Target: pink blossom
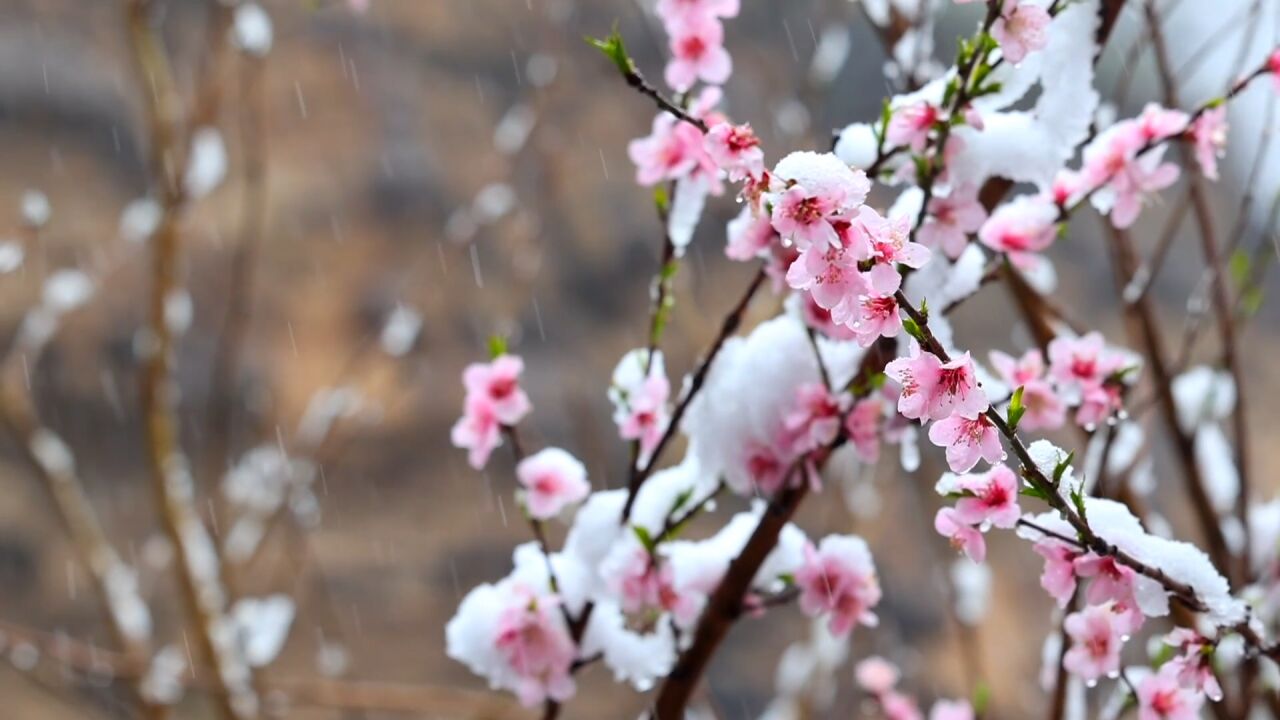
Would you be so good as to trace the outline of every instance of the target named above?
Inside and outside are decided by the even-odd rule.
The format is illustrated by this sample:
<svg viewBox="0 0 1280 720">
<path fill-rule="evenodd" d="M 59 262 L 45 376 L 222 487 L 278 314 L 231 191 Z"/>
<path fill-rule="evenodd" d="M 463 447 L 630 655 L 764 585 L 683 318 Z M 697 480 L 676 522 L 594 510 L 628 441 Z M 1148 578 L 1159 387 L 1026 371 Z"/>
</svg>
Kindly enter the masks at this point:
<svg viewBox="0 0 1280 720">
<path fill-rule="evenodd" d="M 1180 685 L 1203 693 L 1211 700 L 1216 702 L 1222 699 L 1223 693 L 1212 666 L 1214 645 L 1194 630 L 1187 628 L 1176 628 L 1166 636 L 1165 643 L 1177 649 L 1180 654 L 1169 661 L 1166 667 L 1174 674 Z"/>
<path fill-rule="evenodd" d="M 997 464 L 985 473 L 960 476 L 957 481 L 958 488 L 965 495 L 956 501 L 955 517 L 966 524 L 981 525 L 988 523 L 996 527 L 1008 529 L 1016 525 L 1021 513 L 1018 501 L 1019 481 L 1015 472 L 1003 464 Z"/>
<path fill-rule="evenodd" d="M 864 690 L 874 695 L 882 695 L 892 690 L 897 684 L 900 674 L 896 666 L 892 663 L 879 656 L 871 656 L 858 663 L 855 669 L 855 678 L 859 686 Z"/>
<path fill-rule="evenodd" d="M 1083 173 L 1088 186 L 1102 188 L 1093 194 L 1094 203 L 1101 211 L 1109 213 L 1113 226 L 1123 229 L 1131 226 L 1139 214 L 1147 196 L 1173 184 L 1180 173 L 1176 164 L 1162 162 L 1165 147 L 1161 145 L 1138 154 L 1146 147 L 1148 131 L 1139 122 L 1127 121 L 1117 124 L 1103 133 L 1085 148 Z"/>
<path fill-rule="evenodd" d="M 903 328 L 897 301 L 894 295 L 863 295 L 856 302 L 857 314 L 852 326 L 853 331 L 859 344 L 864 347 L 868 347 L 881 337 L 896 337 Z"/>
<path fill-rule="evenodd" d="M 979 385 L 973 363 L 969 353 L 965 352 L 940 365 L 935 380 L 932 384 L 934 389 L 926 414 L 932 419 L 943 419 L 955 414 L 971 417 L 985 410 L 989 404 L 985 393 Z"/>
<path fill-rule="evenodd" d="M 829 628 L 832 633 L 839 636 L 845 635 L 857 624 L 873 626 L 879 621 L 872 611 L 881 598 L 881 591 L 871 555 L 864 541 L 857 537 L 832 535 L 824 538 L 816 550 L 811 542 L 805 544 L 803 565 L 795 572 L 795 582 L 801 593 L 799 602 L 801 610 L 811 616 L 830 613 Z"/>
<path fill-rule="evenodd" d="M 938 249 L 953 259 L 959 257 L 968 243 L 967 235 L 978 231 L 987 219 L 987 212 L 976 196 L 976 188 L 971 184 L 965 184 L 951 190 L 949 194 L 931 199 L 928 205 L 928 216 L 919 231 L 920 243 L 928 247 Z"/>
<path fill-rule="evenodd" d="M 1086 681 L 1095 681 L 1104 676 L 1119 672 L 1120 654 L 1123 645 L 1122 634 L 1115 614 L 1106 606 L 1090 605 L 1083 610 L 1068 615 L 1064 621 L 1064 628 L 1073 643 L 1063 658 L 1063 666 L 1069 671 Z"/>
<path fill-rule="evenodd" d="M 722 85 L 732 72 L 732 60 L 723 46 L 723 26 L 719 20 L 709 15 L 692 14 L 684 17 L 666 27 L 670 35 L 669 48 L 672 56 L 665 69 L 665 78 L 668 85 L 678 92 L 687 92 L 699 79 L 711 85 Z"/>
<path fill-rule="evenodd" d="M 704 139 L 704 148 L 709 156 L 726 172 L 730 180 L 736 182 L 750 176 L 757 176 L 764 170 L 763 155 L 759 140 L 748 124 L 732 125 L 726 122 L 711 126 Z"/>
<path fill-rule="evenodd" d="M 990 463 L 999 462 L 1003 454 L 998 434 L 994 426 L 986 416 L 980 414 L 975 418 L 966 418 L 958 414 L 938 421 L 930 429 L 928 435 L 931 442 L 940 447 L 945 447 L 948 465 L 953 472 L 964 473 L 973 468 L 979 459 L 983 459 Z"/>
<path fill-rule="evenodd" d="M 1167 109 L 1155 103 L 1149 103 L 1144 109 L 1142 114 L 1136 119 L 1143 143 L 1154 143 L 1181 134 L 1186 130 L 1189 118 L 1183 111 Z"/>
<path fill-rule="evenodd" d="M 692 596 L 678 592 L 675 587 L 671 565 L 637 544 L 632 549 L 625 562 L 606 577 L 606 582 L 611 592 L 617 596 L 624 611 L 631 614 L 641 614 L 649 612 L 670 612 L 679 624 L 686 624 L 693 620 L 699 610 L 699 604 Z"/>
<path fill-rule="evenodd" d="M 1025 412 L 1018 426 L 1029 431 L 1059 428 L 1065 420 L 1066 405 L 1049 382 L 1043 379 L 1045 368 L 1040 350 L 1032 349 L 1017 360 L 1000 351 L 993 351 L 990 355 L 991 363 L 1004 382 L 1015 388 L 1022 387 Z"/>
<path fill-rule="evenodd" d="M 994 251 L 1007 253 L 1015 263 L 1024 263 L 1029 255 L 1046 250 L 1057 237 L 1059 209 L 1053 203 L 1040 196 L 1023 195 L 999 207 L 979 229 L 979 240 Z"/>
<path fill-rule="evenodd" d="M 649 136 L 632 140 L 628 145 L 628 155 L 637 168 L 636 182 L 649 187 L 670 180 L 694 179 L 706 181 L 713 192 L 719 192 L 718 165 L 705 151 L 702 132 L 695 126 L 664 112 L 655 116 Z"/>
<path fill-rule="evenodd" d="M 1092 332 L 1082 337 L 1060 336 L 1051 341 L 1048 347 L 1050 365 L 1049 376 L 1063 388 L 1078 394 L 1089 388 L 1101 385 L 1112 375 L 1124 367 L 1125 360 L 1123 356 L 1107 349 L 1101 333 Z"/>
<path fill-rule="evenodd" d="M 586 470 L 580 461 L 564 450 L 552 447 L 544 449 L 522 460 L 516 467 L 517 480 L 524 489 L 524 496 L 530 517 L 539 520 L 545 520 L 556 516 L 566 507 L 581 501 L 590 493 L 590 487 L 586 478 Z"/>
<path fill-rule="evenodd" d="M 513 588 L 512 601 L 497 618 L 494 641 L 496 647 L 510 667 L 519 675 L 517 693 L 522 704 L 529 706 L 540 704 L 545 700 L 564 701 L 571 697 L 576 689 L 570 670 L 576 655 L 576 647 L 568 632 L 559 609 L 559 600 L 554 596 L 538 596 L 525 586 L 519 585 Z"/>
<path fill-rule="evenodd" d="M 840 429 L 842 411 L 848 406 L 850 396 L 842 394 L 838 396 L 832 395 L 823 383 L 806 383 L 797 388 L 794 408 L 784 416 L 784 426 L 791 452 L 796 456 L 828 445 L 834 440 Z"/>
<path fill-rule="evenodd" d="M 791 457 L 775 445 L 751 441 L 746 449 L 745 467 L 750 478 L 757 491 L 762 495 L 768 496 L 777 492 L 784 484 L 790 469 Z"/>
<path fill-rule="evenodd" d="M 884 410 L 884 401 L 875 397 L 868 397 L 856 402 L 846 418 L 845 424 L 846 432 L 858 458 L 865 463 L 875 463 L 879 456 L 880 432 Z"/>
<path fill-rule="evenodd" d="M 1045 8 L 1022 0 L 1005 0 L 1000 15 L 991 27 L 991 35 L 999 44 L 1006 60 L 1015 65 L 1021 62 L 1028 53 L 1042 49 L 1047 43 L 1047 30 L 1051 17 Z"/>
<path fill-rule="evenodd" d="M 926 147 L 929 133 L 938 121 L 940 114 L 937 107 L 924 101 L 895 109 L 892 114 L 887 130 L 886 139 L 891 146 L 908 146 L 915 152 L 920 152 Z"/>
<path fill-rule="evenodd" d="M 521 357 L 510 355 L 501 355 L 489 363 L 473 363 L 465 369 L 463 377 L 464 386 L 468 396 L 484 396 L 491 402 L 493 412 L 503 425 L 515 425 L 532 409 L 528 397 L 519 385 L 519 378 L 524 366 Z"/>
<path fill-rule="evenodd" d="M 1267 65 L 1267 70 L 1273 77 L 1273 81 L 1277 92 L 1280 92 L 1280 49 L 1276 49 L 1268 58 Z"/>
<path fill-rule="evenodd" d="M 922 720 L 922 715 L 916 703 L 912 698 L 897 692 L 889 692 L 879 698 L 886 720 Z"/>
<path fill-rule="evenodd" d="M 695 17 L 714 17 L 722 18 L 738 16 L 740 0 L 659 0 L 656 7 L 656 12 L 667 26 Z"/>
<path fill-rule="evenodd" d="M 934 525 L 936 531 L 941 535 L 949 539 L 953 548 L 964 553 L 973 561 L 980 563 L 984 561 L 986 550 L 984 537 L 980 531 L 972 525 L 962 521 L 954 508 L 945 507 L 940 509 L 935 516 Z"/>
<path fill-rule="evenodd" d="M 667 402 L 670 390 L 667 378 L 659 373 L 652 373 L 626 397 L 626 411 L 617 417 L 620 437 L 625 440 L 637 440 L 640 444 L 640 460 L 645 463 L 665 432 L 669 421 Z"/>
<path fill-rule="evenodd" d="M 929 720 L 974 720 L 975 715 L 972 707 L 969 702 L 961 700 L 939 700 L 932 706 L 929 716 Z"/>
<path fill-rule="evenodd" d="M 1122 399 L 1119 386 L 1105 381 L 1104 383 L 1085 387 L 1082 392 L 1075 418 L 1076 423 L 1086 428 L 1096 426 L 1122 407 Z"/>
<path fill-rule="evenodd" d="M 1098 605 L 1109 602 L 1114 602 L 1126 605 L 1133 605 L 1134 593 L 1135 570 L 1120 564 L 1112 557 L 1087 554 L 1075 559 L 1075 572 L 1078 577 L 1091 579 L 1084 598 L 1088 603 Z"/>
<path fill-rule="evenodd" d="M 468 461 L 473 468 L 478 470 L 483 468 L 493 450 L 501 444 L 501 432 L 502 424 L 497 415 L 493 401 L 486 395 L 469 395 L 464 405 L 464 414 L 454 425 L 451 430 L 451 442 L 456 447 L 468 449 Z"/>
<path fill-rule="evenodd" d="M 1219 178 L 1218 167 L 1218 159 L 1224 156 L 1227 139 L 1228 126 L 1227 121 L 1227 109 L 1225 105 L 1220 105 L 1201 114 L 1192 125 L 1189 132 L 1194 145 L 1195 157 L 1205 176 L 1215 181 Z"/>
<path fill-rule="evenodd" d="M 897 262 L 912 268 L 919 268 L 928 262 L 931 253 L 928 248 L 910 239 L 912 219 L 905 214 L 892 219 L 886 219 L 870 207 L 865 206 L 860 209 L 852 228 L 853 235 L 861 237 L 871 252 L 871 257 L 876 263 L 868 275 L 872 288 L 880 295 L 890 295 L 896 291 L 901 281 L 901 277 L 893 265 Z"/>
<path fill-rule="evenodd" d="M 1067 169 L 1063 169 L 1055 176 L 1048 195 L 1057 206 L 1064 207 L 1071 205 L 1078 199 L 1085 189 L 1085 179 L 1081 173 Z"/>
<path fill-rule="evenodd" d="M 793 185 L 779 197 L 773 208 L 772 215 L 773 226 L 784 238 L 788 238 L 800 248 L 807 249 L 813 246 L 840 247 L 840 241 L 832 221 L 840 208 L 838 198 L 825 194 L 812 194 L 800 185 Z"/>
<path fill-rule="evenodd" d="M 1157 672 L 1143 679 L 1137 687 L 1138 720 L 1195 720 L 1200 717 L 1200 711 L 1204 700 L 1203 696 L 1194 690 L 1181 686 L 1177 674 L 1177 668 L 1168 663 Z"/>
<path fill-rule="evenodd" d="M 931 353 L 922 351 L 917 342 L 912 341 L 910 345 L 910 356 L 898 358 L 888 363 L 885 368 L 885 375 L 898 383 L 901 389 L 897 406 L 899 413 L 909 419 L 923 419 L 927 416 L 931 399 L 934 393 L 940 372 L 941 364 L 937 357 Z"/>
<path fill-rule="evenodd" d="M 856 235 L 848 231 L 847 223 L 837 222 L 836 241 L 834 245 L 822 242 L 807 245 L 787 270 L 786 281 L 794 289 L 808 291 L 818 305 L 832 312 L 832 321 L 843 325 L 858 315 L 857 303 L 859 296 L 869 293 L 870 289 L 865 275 L 859 268 L 859 262 L 866 259 L 867 249 L 855 244 Z"/>
<path fill-rule="evenodd" d="M 831 311 L 819 305 L 810 293 L 799 294 L 801 316 L 806 326 L 831 339 L 845 341 L 852 340 L 857 336 L 853 330 L 845 325 L 834 322 Z"/>
<path fill-rule="evenodd" d="M 779 237 L 767 215 L 753 213 L 750 207 L 745 207 L 742 212 L 727 224 L 727 243 L 724 254 L 731 259 L 738 261 L 747 261 L 766 255 L 772 246 L 778 243 Z"/>
<path fill-rule="evenodd" d="M 1060 607 L 1065 607 L 1071 600 L 1077 588 L 1075 561 L 1082 554 L 1076 548 L 1055 539 L 1045 539 L 1036 542 L 1033 549 L 1045 559 L 1045 566 L 1040 579 L 1041 586 L 1055 599 Z"/>
<path fill-rule="evenodd" d="M 988 407 L 986 395 L 979 385 L 971 358 L 966 352 L 943 364 L 932 353 L 920 351 L 918 345 L 913 342 L 910 356 L 893 360 L 885 368 L 886 375 L 900 384 L 902 389 L 898 405 L 899 412 L 909 419 L 943 419 L 955 414 L 973 418 Z"/>
</svg>

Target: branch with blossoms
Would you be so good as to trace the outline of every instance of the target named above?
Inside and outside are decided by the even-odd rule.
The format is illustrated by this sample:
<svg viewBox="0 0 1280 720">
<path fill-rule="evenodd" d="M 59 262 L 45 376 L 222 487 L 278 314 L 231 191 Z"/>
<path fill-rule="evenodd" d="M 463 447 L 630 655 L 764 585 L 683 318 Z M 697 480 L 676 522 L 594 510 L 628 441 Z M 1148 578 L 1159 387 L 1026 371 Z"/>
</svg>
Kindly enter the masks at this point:
<svg viewBox="0 0 1280 720">
<path fill-rule="evenodd" d="M 1097 129 L 1093 68 L 1122 3 L 989 0 L 973 35 L 961 40 L 952 68 L 885 102 L 879 118 L 842 129 L 831 153 L 792 152 L 768 167 L 756 133 L 715 110 L 733 65 L 723 45 L 723 21 L 738 14 L 736 0 L 661 0 L 656 10 L 670 39 L 666 94 L 644 79 L 618 33 L 593 41 L 631 86 L 658 106 L 651 134 L 628 147 L 639 185 L 669 189 L 670 209 L 659 203 L 667 231 L 647 346 L 624 355 L 609 385 L 620 439 L 636 442 L 625 489 L 595 491 L 567 462 L 534 478 L 516 469 L 522 506 L 575 510 L 562 549 L 550 550 L 535 524 L 535 542 L 516 549 L 510 576 L 471 591 L 446 629 L 449 655 L 553 718 L 576 691 L 576 669 L 596 659 L 642 693 L 658 687 L 647 712 L 659 720 L 685 717 L 724 639 L 743 616 L 793 599 L 843 648 L 855 626 L 875 626 L 882 592 L 868 543 L 842 534 L 811 542 L 792 521 L 802 502 L 835 479 L 838 458 L 874 465 L 884 445 L 899 444 L 909 472 L 917 436 L 940 448 L 949 469 L 935 486 L 947 503 L 933 516 L 932 528 L 972 563 L 985 564 L 990 530 L 1012 530 L 1046 561 L 1041 583 L 1061 615 L 1062 647 L 1050 657 L 1050 717 L 1062 717 L 1069 697 L 1088 703 L 1086 688 L 1108 680 L 1142 718 L 1192 718 L 1210 700 L 1221 717 L 1244 717 L 1265 694 L 1253 682 L 1225 683 L 1226 646 L 1249 669 L 1280 655 L 1266 637 L 1280 610 L 1257 595 L 1277 579 L 1258 577 L 1250 553 L 1253 515 L 1240 509 L 1245 469 L 1223 469 L 1222 419 L 1238 410 L 1239 370 L 1224 351 L 1229 373 L 1203 366 L 1174 375 L 1165 361 L 1148 305 L 1135 303 L 1143 353 L 1131 352 L 1079 327 L 1052 297 L 1055 274 L 1047 250 L 1061 242 L 1073 214 L 1090 204 L 1113 225 L 1117 275 L 1129 282 L 1136 271 L 1123 237 L 1160 191 L 1177 182 L 1179 167 L 1163 160 L 1168 143 L 1186 141 L 1206 177 L 1213 177 L 1226 140 L 1225 105 L 1259 78 L 1280 74 L 1280 50 L 1190 113 L 1151 104 L 1140 116 Z M 742 209 L 726 228 L 729 259 L 762 264 L 670 408 L 656 317 L 667 308 L 669 260 L 683 250 L 708 198 L 723 194 L 725 182 L 736 184 Z M 1146 529 L 1160 520 L 1143 507 L 1135 476 L 1152 473 L 1143 429 L 1125 407 L 1145 373 L 1153 383 L 1211 553 Z M 518 359 L 504 355 L 466 370 L 467 400 L 453 437 L 479 469 L 516 418 L 502 407 L 518 396 Z M 1010 285 L 1036 344 L 1021 354 L 992 350 L 988 369 L 959 347 L 949 311 L 997 281 Z M 920 718 L 919 703 L 898 689 L 899 671 L 882 658 L 860 663 L 857 683 L 889 718 Z M 707 538 L 684 539 L 690 517 L 713 514 L 712 501 L 726 491 L 749 505 Z M 782 313 L 739 337 L 745 310 L 764 283 L 785 300 Z M 1168 651 L 1125 666 L 1125 648 L 1137 633 L 1160 634 Z M 1022 434 L 1068 428 L 1080 431 L 1081 456 Z M 938 701 L 930 718 L 974 718 L 986 702 Z M 684 459 L 660 468 L 678 433 L 687 439 Z M 888 211 L 867 204 L 876 189 L 898 192 Z M 1002 203 L 1010 188 L 1035 187 Z M 1170 616 L 1178 628 L 1152 630 Z M 1238 421 L 1236 443 L 1250 441 Z"/>
</svg>

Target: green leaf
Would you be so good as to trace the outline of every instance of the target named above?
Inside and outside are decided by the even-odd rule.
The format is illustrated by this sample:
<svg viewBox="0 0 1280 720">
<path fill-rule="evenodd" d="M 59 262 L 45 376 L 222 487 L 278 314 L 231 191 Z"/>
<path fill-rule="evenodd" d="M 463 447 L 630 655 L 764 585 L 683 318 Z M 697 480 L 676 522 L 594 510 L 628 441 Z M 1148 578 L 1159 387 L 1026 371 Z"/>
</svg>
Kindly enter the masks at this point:
<svg viewBox="0 0 1280 720">
<path fill-rule="evenodd" d="M 665 216 L 669 208 L 669 199 L 667 191 L 665 187 L 661 185 L 654 186 L 653 197 L 656 208 L 661 215 Z"/>
<path fill-rule="evenodd" d="M 1007 417 L 1007 422 L 1011 430 L 1016 430 L 1021 417 L 1025 414 L 1026 409 L 1023 403 L 1024 387 L 1020 385 L 1014 392 L 1010 400 Z"/>
<path fill-rule="evenodd" d="M 923 298 L 920 305 L 919 312 L 923 319 L 927 322 L 929 315 L 929 309 L 927 303 L 927 298 Z"/>
<path fill-rule="evenodd" d="M 1062 478 L 1070 467 L 1074 457 L 1074 451 L 1072 451 L 1055 466 L 1052 479 L 1055 487 L 1059 484 Z"/>
<path fill-rule="evenodd" d="M 494 335 L 489 338 L 488 345 L 489 354 L 491 360 L 507 354 L 508 350 L 506 339 L 498 335 Z"/>
<path fill-rule="evenodd" d="M 647 529 L 645 527 L 637 525 L 631 525 L 633 533 L 647 552 L 651 554 L 655 552 L 657 545 Z"/>
<path fill-rule="evenodd" d="M 693 496 L 694 489 L 690 487 L 679 493 L 673 502 L 672 506 L 667 515 L 673 515 L 680 511 L 688 502 Z"/>
<path fill-rule="evenodd" d="M 912 317 L 905 317 L 903 320 L 903 327 L 906 332 L 918 341 L 923 344 L 926 342 L 924 333 Z"/>
<path fill-rule="evenodd" d="M 1234 251 L 1229 260 L 1229 271 L 1232 278 L 1237 286 L 1243 286 L 1247 281 L 1249 277 L 1251 265 L 1251 259 L 1249 253 L 1242 248 Z"/>
<path fill-rule="evenodd" d="M 619 32 L 615 23 L 612 32 L 605 38 L 595 38 L 589 36 L 585 38 L 588 43 L 602 52 L 606 57 L 610 59 L 624 76 L 632 75 L 635 70 L 634 64 L 626 51 L 622 36 Z"/>
<path fill-rule="evenodd" d="M 975 716 L 980 717 L 984 714 L 989 704 L 991 695 L 991 691 L 989 687 L 985 682 L 979 681 L 974 690 L 972 704 Z"/>
<path fill-rule="evenodd" d="M 1020 489 L 1020 495 L 1039 499 L 1048 502 L 1049 498 L 1049 494 L 1042 489 L 1036 486 L 1028 486 Z"/>
<path fill-rule="evenodd" d="M 1070 497 L 1077 513 L 1083 521 L 1087 522 L 1087 509 L 1084 500 L 1083 484 L 1079 485 L 1070 492 Z"/>
<path fill-rule="evenodd" d="M 1245 290 L 1240 299 L 1242 307 L 1242 312 L 1247 316 L 1255 315 L 1261 308 L 1265 294 L 1263 288 L 1255 285 Z"/>
</svg>

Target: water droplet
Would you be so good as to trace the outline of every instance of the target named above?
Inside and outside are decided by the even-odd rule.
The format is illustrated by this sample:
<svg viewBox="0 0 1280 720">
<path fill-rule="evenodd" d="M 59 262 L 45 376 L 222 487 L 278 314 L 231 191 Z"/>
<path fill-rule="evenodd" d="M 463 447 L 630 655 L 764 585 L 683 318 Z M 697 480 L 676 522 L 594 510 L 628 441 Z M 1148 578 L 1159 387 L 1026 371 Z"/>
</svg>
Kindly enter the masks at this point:
<svg viewBox="0 0 1280 720">
<path fill-rule="evenodd" d="M 1086 682 L 1086 688 L 1092 689 L 1096 687 L 1097 683 L 1097 679 L 1091 679 Z"/>
<path fill-rule="evenodd" d="M 1097 428 L 1095 423 L 1086 423 L 1084 426 L 1085 431 L 1091 433 L 1095 432 Z"/>
<path fill-rule="evenodd" d="M 1114 680 L 1119 678 L 1119 671 L 1112 671 L 1107 673 L 1107 678 Z"/>
<path fill-rule="evenodd" d="M 1125 643 L 1129 642 L 1130 638 L 1131 640 L 1131 635 L 1127 634 L 1122 634 L 1121 637 L 1121 641 Z"/>
</svg>

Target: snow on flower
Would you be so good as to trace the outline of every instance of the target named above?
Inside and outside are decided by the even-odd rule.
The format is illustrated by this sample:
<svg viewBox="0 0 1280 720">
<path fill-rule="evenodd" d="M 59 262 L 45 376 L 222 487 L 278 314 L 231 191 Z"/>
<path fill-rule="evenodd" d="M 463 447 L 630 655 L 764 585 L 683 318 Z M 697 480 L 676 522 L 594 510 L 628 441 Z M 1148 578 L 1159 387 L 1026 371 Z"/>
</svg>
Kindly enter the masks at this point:
<svg viewBox="0 0 1280 720">
<path fill-rule="evenodd" d="M 565 701 L 577 690 L 569 670 L 577 653 L 555 595 L 537 593 L 525 583 L 510 578 L 496 585 L 484 584 L 472 590 L 463 600 L 456 614 L 446 626 L 447 655 L 465 664 L 476 674 L 486 677 L 493 688 L 514 691 L 525 706 L 534 706 L 546 700 Z"/>
<path fill-rule="evenodd" d="M 544 449 L 524 459 L 517 465 L 516 472 L 517 480 L 523 488 L 524 501 L 531 517 L 538 520 L 545 520 L 556 516 L 567 506 L 580 502 L 590 493 L 590 487 L 586 478 L 586 469 L 574 456 L 562 449 L 553 447 Z"/>
<path fill-rule="evenodd" d="M 853 170 L 831 153 L 793 152 L 778 162 L 772 175 L 786 186 L 773 201 L 772 219 L 775 229 L 785 238 L 803 249 L 812 244 L 837 246 L 839 241 L 833 222 L 838 219 L 847 218 L 865 199 L 870 189 L 870 183 L 863 172 Z"/>
<path fill-rule="evenodd" d="M 791 453 L 796 456 L 827 446 L 834 440 L 840 428 L 842 414 L 849 404 L 849 397 L 845 395 L 832 395 L 823 383 L 808 383 L 797 388 L 795 406 L 784 416 L 783 423 Z"/>
<path fill-rule="evenodd" d="M 938 700 L 930 710 L 929 720 L 974 720 L 975 715 L 972 707 L 969 702 L 961 700 Z"/>
<path fill-rule="evenodd" d="M 1049 200 L 1041 196 L 1022 195 L 999 207 L 981 227 L 978 234 L 979 240 L 994 251 L 1007 253 L 1015 263 L 1024 264 L 1036 253 L 1043 252 L 1052 244 L 1057 235 L 1058 208 Z"/>
<path fill-rule="evenodd" d="M 670 389 L 661 352 L 656 350 L 650 363 L 648 349 L 639 349 L 625 355 L 614 371 L 609 397 L 614 406 L 614 419 L 622 439 L 638 441 L 640 451 L 637 458 L 638 463 L 646 463 L 667 429 L 670 414 L 668 404 Z"/>
<path fill-rule="evenodd" d="M 824 538 L 816 549 L 810 542 L 804 546 L 804 564 L 795 572 L 795 583 L 801 589 L 800 604 L 802 611 L 811 616 L 830 614 L 829 626 L 832 633 L 838 636 L 846 635 L 856 624 L 874 626 L 878 621 L 872 610 L 880 601 L 881 591 L 870 551 L 863 540 L 855 536 L 832 535 Z"/>
<path fill-rule="evenodd" d="M 1040 6 L 1024 0 L 1004 0 L 1000 15 L 996 19 L 991 29 L 991 35 L 999 43 L 1005 59 L 1009 62 L 1015 64 L 1021 63 L 1028 53 L 1043 49 L 1048 42 L 1047 31 L 1051 18 L 1047 10 Z"/>
<path fill-rule="evenodd" d="M 947 194 L 933 197 L 928 204 L 928 215 L 918 234 L 920 243 L 927 247 L 940 250 L 949 258 L 954 259 L 960 256 L 967 244 L 967 235 L 978 231 L 986 221 L 988 216 L 986 210 L 978 200 L 976 188 L 971 184 L 964 184 L 950 190 Z"/>
</svg>

